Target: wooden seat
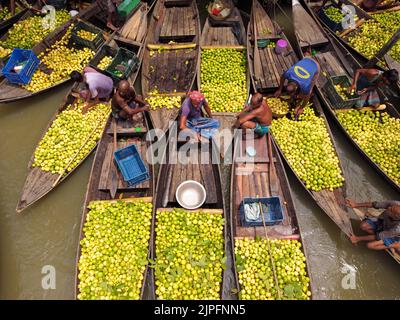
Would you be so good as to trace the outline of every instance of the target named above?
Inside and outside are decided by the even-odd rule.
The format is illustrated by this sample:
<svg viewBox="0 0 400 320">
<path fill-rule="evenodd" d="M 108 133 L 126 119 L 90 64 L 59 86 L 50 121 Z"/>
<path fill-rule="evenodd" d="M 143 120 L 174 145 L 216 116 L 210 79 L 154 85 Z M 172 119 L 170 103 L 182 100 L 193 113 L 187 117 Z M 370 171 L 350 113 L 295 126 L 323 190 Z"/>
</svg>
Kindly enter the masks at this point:
<svg viewBox="0 0 400 320">
<path fill-rule="evenodd" d="M 196 34 L 196 26 L 194 17 L 192 7 L 173 7 L 169 8 L 166 8 L 165 14 L 160 33 L 160 42 L 167 42 L 173 40 L 187 40 L 188 42 L 192 41 Z"/>
<path fill-rule="evenodd" d="M 117 122 L 117 134 L 120 135 L 125 135 L 142 134 L 147 132 L 146 126 L 145 125 L 143 117 L 139 123 L 135 123 L 131 120 L 126 120 L 120 119 L 116 120 Z M 108 129 L 107 132 L 108 134 L 113 135 L 113 131 L 114 129 L 112 124 Z"/>
<path fill-rule="evenodd" d="M 149 83 L 150 92 L 155 89 L 160 93 L 169 93 L 174 91 L 179 92 L 186 92 L 188 88 L 188 83 L 190 83 L 196 71 L 197 71 L 195 67 L 197 63 L 197 50 L 187 49 L 180 49 L 178 50 L 168 50 L 160 52 L 154 52 L 154 53 L 150 60 Z"/>
</svg>

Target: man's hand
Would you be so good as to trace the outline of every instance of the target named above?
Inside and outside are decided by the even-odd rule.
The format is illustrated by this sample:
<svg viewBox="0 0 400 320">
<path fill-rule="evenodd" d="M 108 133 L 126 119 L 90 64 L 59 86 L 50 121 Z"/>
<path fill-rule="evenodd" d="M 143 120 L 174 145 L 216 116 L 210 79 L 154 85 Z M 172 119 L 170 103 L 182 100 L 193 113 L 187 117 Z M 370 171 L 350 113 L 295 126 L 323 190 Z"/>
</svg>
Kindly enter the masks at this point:
<svg viewBox="0 0 400 320">
<path fill-rule="evenodd" d="M 356 245 L 359 241 L 359 237 L 358 237 L 355 235 L 351 235 L 350 239 L 353 244 Z"/>
<path fill-rule="evenodd" d="M 351 208 L 355 208 L 357 204 L 354 200 L 350 198 L 346 198 L 346 205 Z"/>
<path fill-rule="evenodd" d="M 281 96 L 282 92 L 279 88 L 274 94 L 274 97 L 277 98 Z"/>
<path fill-rule="evenodd" d="M 112 23 L 108 22 L 107 25 L 107 27 L 114 31 L 117 31 L 119 29 L 115 27 Z"/>
<path fill-rule="evenodd" d="M 356 88 L 356 86 L 354 85 L 350 86 L 348 89 L 348 93 L 350 93 L 355 92 Z"/>
<path fill-rule="evenodd" d="M 363 89 L 359 91 L 358 92 L 359 95 L 363 95 L 363 94 L 367 93 L 368 89 L 366 88 Z"/>
<path fill-rule="evenodd" d="M 296 107 L 294 111 L 294 113 L 297 117 L 298 116 L 303 113 L 304 109 L 304 107 L 300 106 L 298 107 Z"/>
</svg>

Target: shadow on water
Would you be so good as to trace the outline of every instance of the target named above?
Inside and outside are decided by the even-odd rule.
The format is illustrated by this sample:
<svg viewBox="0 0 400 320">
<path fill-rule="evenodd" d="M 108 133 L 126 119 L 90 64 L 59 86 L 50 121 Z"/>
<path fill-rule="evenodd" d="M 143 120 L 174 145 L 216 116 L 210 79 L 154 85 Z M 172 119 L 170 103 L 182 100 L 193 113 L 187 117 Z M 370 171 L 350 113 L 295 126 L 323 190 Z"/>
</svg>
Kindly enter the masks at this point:
<svg viewBox="0 0 400 320">
<path fill-rule="evenodd" d="M 0 126 L 2 130 L 2 138 L 0 144 L 0 299 L 73 299 L 75 260 L 83 202 L 93 156 L 88 159 L 83 165 L 53 192 L 26 211 L 19 215 L 14 212 L 27 172 L 27 164 L 42 133 L 68 89 L 68 84 L 45 95 L 16 103 L 0 106 Z M 396 276 L 400 266 L 384 253 L 368 251 L 362 243 L 356 247 L 343 237 L 337 228 L 323 212 L 319 209 L 297 181 L 293 174 L 287 169 L 309 258 L 313 281 L 316 289 L 314 298 L 325 299 L 366 299 L 399 298 L 400 277 Z M 399 199 L 399 195 L 388 186 L 385 182 L 367 163 L 351 145 L 329 118 L 347 179 L 349 195 L 361 201 L 375 199 Z M 55 266 L 56 272 L 56 290 L 42 290 L 42 268 L 47 265 Z M 344 289 L 341 282 L 346 273 L 355 272 L 355 289 Z M 229 168 L 224 170 L 224 187 L 228 204 L 229 202 L 229 178 L 230 172 Z M 277 11 L 277 18 L 281 20 L 286 30 L 291 30 L 290 22 L 279 16 Z M 203 9 L 208 1 L 202 1 L 199 7 Z M 241 1 L 247 11 L 248 1 Z"/>
</svg>

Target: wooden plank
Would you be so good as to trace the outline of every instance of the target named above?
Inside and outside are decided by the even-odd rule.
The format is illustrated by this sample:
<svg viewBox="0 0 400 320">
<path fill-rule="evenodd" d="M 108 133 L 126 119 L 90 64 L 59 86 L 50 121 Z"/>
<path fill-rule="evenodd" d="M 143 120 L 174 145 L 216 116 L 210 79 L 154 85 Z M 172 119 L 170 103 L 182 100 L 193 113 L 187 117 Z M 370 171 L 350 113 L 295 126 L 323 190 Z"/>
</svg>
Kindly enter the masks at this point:
<svg viewBox="0 0 400 320">
<path fill-rule="evenodd" d="M 167 35 L 168 33 L 168 28 L 170 27 L 170 23 L 168 22 L 170 18 L 171 13 L 170 10 L 166 10 L 166 15 L 165 13 L 164 21 L 161 27 L 160 36 L 163 37 Z"/>
<path fill-rule="evenodd" d="M 141 201 L 140 202 L 152 203 L 153 199 L 152 197 L 129 197 L 131 198 L 126 198 L 111 200 L 99 200 L 89 202 L 91 203 L 109 203 L 109 204 L 121 202 L 132 203 Z"/>
<path fill-rule="evenodd" d="M 217 192 L 215 183 L 215 179 L 213 171 L 213 165 L 205 165 L 199 164 L 202 179 L 204 183 L 205 184 L 203 184 L 206 190 L 207 194 L 206 203 L 217 203 Z"/>
<path fill-rule="evenodd" d="M 202 180 L 201 175 L 200 168 L 199 164 L 194 164 L 193 167 L 193 173 L 192 171 L 193 176 L 193 180 L 199 182 L 200 184 Z"/>
<path fill-rule="evenodd" d="M 206 50 L 207 49 L 234 49 L 240 51 L 246 50 L 246 47 L 239 45 L 221 45 L 214 44 L 210 45 L 204 45 L 203 44 L 202 49 Z"/>
<path fill-rule="evenodd" d="M 178 164 L 171 165 L 173 164 L 168 165 L 170 166 L 169 170 L 172 170 L 172 178 L 170 183 L 169 196 L 169 200 L 170 202 L 174 202 L 175 200 L 175 193 L 177 188 L 180 183 L 181 179 L 181 166 L 178 162 Z"/>
<path fill-rule="evenodd" d="M 196 19 L 198 18 L 194 18 L 196 13 L 193 6 L 197 5 L 194 2 L 187 12 L 185 16 L 188 22 L 189 27 L 188 29 L 189 35 L 195 35 L 196 33 Z"/>
<path fill-rule="evenodd" d="M 264 75 L 263 75 L 266 89 L 267 88 L 272 87 L 274 86 L 274 82 L 272 72 L 272 62 L 268 56 L 267 53 L 267 48 L 260 50 L 260 57 L 262 60 L 262 67 Z"/>
<path fill-rule="evenodd" d="M 197 212 L 201 213 L 218 214 L 223 214 L 223 210 L 221 209 L 205 209 L 199 208 L 201 209 L 190 210 L 186 210 L 194 213 Z M 160 212 L 171 212 L 175 210 L 175 208 L 159 208 L 155 211 Z"/>
<path fill-rule="evenodd" d="M 272 49 L 267 49 L 267 53 L 270 58 L 272 62 L 272 68 L 273 72 L 272 73 L 274 78 L 274 82 L 277 87 L 279 84 L 279 80 L 281 75 L 279 73 L 275 65 L 274 60 L 272 56 Z"/>
<path fill-rule="evenodd" d="M 113 148 L 113 147 L 112 143 L 109 143 L 106 150 L 102 166 L 98 189 L 103 190 L 107 190 L 107 184 L 110 171 Z"/>
<path fill-rule="evenodd" d="M 183 36 L 185 35 L 184 28 L 184 24 L 183 19 L 184 21 L 184 16 L 182 16 L 182 11 L 181 9 L 180 11 L 178 7 L 176 11 L 176 15 L 178 16 L 177 25 L 175 30 L 176 32 L 176 36 Z"/>
</svg>

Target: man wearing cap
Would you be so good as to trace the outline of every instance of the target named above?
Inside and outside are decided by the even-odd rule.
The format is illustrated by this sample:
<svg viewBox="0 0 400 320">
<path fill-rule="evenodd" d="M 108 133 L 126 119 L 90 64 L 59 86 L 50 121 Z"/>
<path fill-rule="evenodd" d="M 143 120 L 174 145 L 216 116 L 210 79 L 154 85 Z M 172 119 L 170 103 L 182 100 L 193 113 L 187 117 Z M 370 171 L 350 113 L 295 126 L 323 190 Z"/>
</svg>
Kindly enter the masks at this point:
<svg viewBox="0 0 400 320">
<path fill-rule="evenodd" d="M 213 136 L 220 125 L 218 120 L 212 119 L 212 114 L 209 106 L 203 94 L 198 91 L 191 91 L 182 104 L 180 111 L 179 129 L 183 131 L 184 130 L 194 130 L 197 134 L 200 139 L 199 135 L 209 138 Z M 202 117 L 202 107 L 203 107 L 209 118 Z"/>
<path fill-rule="evenodd" d="M 101 73 L 90 67 L 85 67 L 82 74 L 74 70 L 70 75 L 70 77 L 73 81 L 81 83 L 79 90 L 79 95 L 85 102 L 87 106 L 91 106 L 97 104 L 102 100 L 108 100 L 111 98 L 113 91 L 113 80 L 109 77 Z"/>
<path fill-rule="evenodd" d="M 280 81 L 280 85 L 278 89 L 275 93 L 276 98 L 281 97 L 283 88 L 291 98 L 291 102 L 296 105 L 295 114 L 298 115 L 302 113 L 310 98 L 314 87 L 320 72 L 320 67 L 318 62 L 311 56 L 311 52 L 306 52 L 304 58 L 296 63 L 281 76 Z"/>
</svg>

